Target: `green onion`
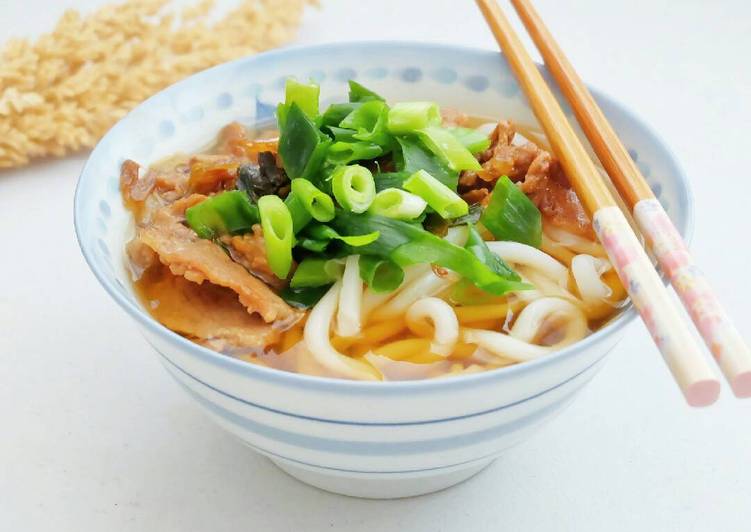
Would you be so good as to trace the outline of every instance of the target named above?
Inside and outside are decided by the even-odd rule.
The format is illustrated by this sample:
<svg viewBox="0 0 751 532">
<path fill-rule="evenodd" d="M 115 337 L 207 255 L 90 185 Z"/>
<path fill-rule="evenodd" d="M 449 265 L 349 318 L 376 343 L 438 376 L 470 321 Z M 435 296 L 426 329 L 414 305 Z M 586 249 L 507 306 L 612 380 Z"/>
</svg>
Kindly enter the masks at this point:
<svg viewBox="0 0 751 532">
<path fill-rule="evenodd" d="M 448 129 L 454 137 L 473 154 L 475 154 L 486 150 L 491 144 L 489 136 L 475 129 L 460 127 L 453 127 Z"/>
<path fill-rule="evenodd" d="M 467 249 L 453 244 L 423 229 L 420 225 L 371 214 L 355 214 L 340 210 L 332 223 L 337 231 L 350 234 L 363 234 L 377 231 L 380 237 L 372 243 L 358 248 L 355 252 L 362 256 L 373 255 L 389 259 L 402 267 L 413 264 L 424 263 L 436 264 L 453 271 L 472 282 L 477 287 L 497 295 L 512 291 L 529 289 L 530 285 L 505 276 L 495 271 Z"/>
<path fill-rule="evenodd" d="M 438 213 L 442 218 L 446 219 L 455 218 L 468 214 L 468 206 L 466 202 L 454 192 L 424 170 L 417 171 L 405 181 L 403 185 L 404 189 L 417 195 L 424 199 L 430 207 Z"/>
<path fill-rule="evenodd" d="M 324 126 L 328 131 L 333 138 L 337 141 L 346 142 L 357 142 L 354 136 L 358 131 L 351 129 L 347 129 L 334 126 Z"/>
<path fill-rule="evenodd" d="M 388 116 L 388 130 L 393 134 L 409 134 L 425 128 L 432 125 L 437 125 L 441 123 L 441 119 L 440 110 L 437 104 L 433 102 L 404 102 L 395 104 L 389 111 Z"/>
<path fill-rule="evenodd" d="M 222 235 L 242 233 L 250 231 L 253 225 L 260 221 L 258 209 L 250 200 L 246 193 L 238 190 L 222 192 L 208 198 L 200 203 L 188 208 L 185 213 L 187 224 L 202 238 L 212 239 Z"/>
<path fill-rule="evenodd" d="M 320 224 L 312 224 L 306 231 L 306 236 L 312 240 L 320 242 L 327 242 L 333 240 L 339 240 L 352 247 L 359 247 L 371 244 L 379 239 L 380 233 L 376 231 L 358 235 L 352 235 L 348 236 L 339 234 L 335 229 L 329 226 Z"/>
<path fill-rule="evenodd" d="M 314 257 L 308 257 L 301 262 L 296 269 L 289 286 L 294 289 L 299 288 L 323 286 L 331 284 L 341 277 L 344 266 L 340 260 Z"/>
<path fill-rule="evenodd" d="M 325 159 L 326 152 L 332 141 L 328 136 L 318 130 L 315 124 L 294 101 L 286 110 L 286 119 L 283 123 L 280 119 L 279 155 L 281 156 L 286 173 L 292 179 L 300 178 L 311 179 L 320 169 Z"/>
<path fill-rule="evenodd" d="M 422 198 L 416 195 L 397 188 L 388 188 L 377 193 L 368 211 L 375 214 L 402 220 L 411 220 L 420 216 L 424 211 L 427 206 L 427 202 Z"/>
<path fill-rule="evenodd" d="M 329 286 L 322 286 L 318 287 L 301 288 L 295 289 L 288 287 L 283 290 L 280 295 L 288 304 L 294 307 L 305 309 L 313 306 L 329 291 Z"/>
<path fill-rule="evenodd" d="M 488 205 L 480 218 L 481 223 L 499 240 L 510 240 L 530 245 L 536 247 L 540 247 L 542 236 L 542 219 L 540 211 L 528 197 L 506 176 L 502 176 L 497 182 Z"/>
<path fill-rule="evenodd" d="M 278 278 L 285 279 L 289 273 L 292 263 L 292 250 L 294 237 L 292 217 L 288 208 L 278 196 L 272 195 L 260 197 L 258 204 L 266 251 L 267 260 L 272 271 Z"/>
<path fill-rule="evenodd" d="M 384 101 L 384 98 L 353 80 L 349 80 L 349 98 L 350 102 L 362 102 L 376 100 Z"/>
<path fill-rule="evenodd" d="M 404 270 L 399 266 L 390 260 L 373 256 L 360 256 L 359 263 L 360 278 L 375 292 L 390 292 L 396 289 L 402 284 L 404 277 Z"/>
<path fill-rule="evenodd" d="M 397 164 L 397 169 L 402 172 L 407 172 L 407 177 L 420 170 L 424 170 L 453 190 L 457 190 L 458 180 L 458 172 L 451 170 L 445 162 L 426 148 L 416 137 L 397 137 L 398 144 L 401 148 L 398 153 L 398 157 L 395 157 Z"/>
<path fill-rule="evenodd" d="M 286 79 L 285 88 L 285 104 L 289 107 L 292 103 L 296 103 L 305 114 L 312 119 L 318 116 L 319 112 L 319 87 L 316 83 L 305 84 L 297 81 L 291 77 Z"/>
<path fill-rule="evenodd" d="M 419 137 L 428 148 L 434 153 L 442 158 L 448 165 L 452 169 L 456 171 L 469 170 L 477 170 L 482 167 L 469 150 L 463 146 L 461 142 L 448 130 L 438 126 L 429 126 L 418 132 Z"/>
<path fill-rule="evenodd" d="M 290 214 L 293 224 L 294 235 L 298 233 L 313 219 L 311 215 L 301 199 L 298 195 L 291 191 L 287 196 L 284 202 Z"/>
<path fill-rule="evenodd" d="M 469 228 L 468 238 L 464 248 L 470 252 L 493 271 L 506 279 L 516 281 L 521 281 L 520 276 L 514 271 L 497 255 L 491 251 L 475 227 L 471 224 L 467 224 Z"/>
<path fill-rule="evenodd" d="M 343 120 L 356 109 L 360 107 L 361 103 L 350 102 L 352 103 L 339 103 L 331 104 L 324 113 L 321 120 L 323 125 L 333 127 L 338 127 Z"/>
<path fill-rule="evenodd" d="M 371 159 L 377 157 L 383 153 L 383 149 L 377 144 L 366 142 L 343 142 L 337 141 L 332 144 L 327 153 L 327 162 L 339 165 L 347 164 L 353 161 Z"/>
<path fill-rule="evenodd" d="M 383 101 L 377 100 L 371 100 L 363 103 L 343 119 L 339 124 L 339 128 L 352 129 L 358 131 L 352 137 L 358 140 L 375 143 L 381 146 L 391 146 L 392 136 L 387 132 L 388 107 Z"/>
<path fill-rule="evenodd" d="M 331 240 L 318 240 L 311 238 L 305 237 L 297 241 L 297 246 L 312 252 L 317 253 L 321 253 L 325 251 L 329 244 Z"/>
<path fill-rule="evenodd" d="M 340 166 L 333 174 L 331 179 L 332 183 L 332 190 L 336 199 L 342 207 L 356 213 L 361 213 L 367 210 L 376 195 L 374 179 L 370 171 L 365 167 L 358 165 Z"/>
<path fill-rule="evenodd" d="M 329 195 L 321 191 L 309 181 L 304 179 L 295 179 L 291 181 L 291 192 L 299 201 L 310 215 L 316 220 L 320 222 L 327 222 L 334 218 L 335 211 L 334 202 Z"/>
<path fill-rule="evenodd" d="M 374 179 L 377 192 L 391 188 L 402 188 L 403 183 L 411 174 L 405 171 L 399 172 L 382 172 L 374 175 Z"/>
</svg>

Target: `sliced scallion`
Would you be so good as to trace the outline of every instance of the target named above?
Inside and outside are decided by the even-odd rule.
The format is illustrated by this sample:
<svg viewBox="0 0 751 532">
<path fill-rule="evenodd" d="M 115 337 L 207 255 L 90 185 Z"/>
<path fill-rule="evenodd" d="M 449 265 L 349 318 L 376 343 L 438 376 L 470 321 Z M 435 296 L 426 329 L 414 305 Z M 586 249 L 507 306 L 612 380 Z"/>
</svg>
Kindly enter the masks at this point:
<svg viewBox="0 0 751 532">
<path fill-rule="evenodd" d="M 419 196 L 398 188 L 388 188 L 377 193 L 368 211 L 374 214 L 380 215 L 401 220 L 412 220 L 419 217 L 424 211 L 427 206 L 427 202 Z"/>
<path fill-rule="evenodd" d="M 351 165 L 337 168 L 334 172 L 331 179 L 333 193 L 336 199 L 342 207 L 356 213 L 361 213 L 366 211 L 373 201 L 376 195 L 375 184 L 372 174 L 367 168 L 359 165 Z"/>
<path fill-rule="evenodd" d="M 388 130 L 393 134 L 410 134 L 433 125 L 437 125 L 441 123 L 441 119 L 440 110 L 437 104 L 433 102 L 402 102 L 396 104 L 389 110 L 388 117 Z"/>
<path fill-rule="evenodd" d="M 289 273 L 292 263 L 292 251 L 294 236 L 292 215 L 283 201 L 277 195 L 268 195 L 260 198 L 258 202 L 261 223 L 263 231 L 267 260 L 272 271 L 279 279 L 285 279 Z"/>
<path fill-rule="evenodd" d="M 304 179 L 295 179 L 291 181 L 291 193 L 295 195 L 309 214 L 316 220 L 320 222 L 326 222 L 332 220 L 335 214 L 335 209 L 333 200 L 329 195 L 321 191 L 309 181 Z"/>
<path fill-rule="evenodd" d="M 438 215 L 445 219 L 456 218 L 468 214 L 468 204 L 454 192 L 424 170 L 420 170 L 408 178 L 403 184 L 404 189 L 415 194 L 425 200 L 430 207 L 438 213 Z"/>
</svg>

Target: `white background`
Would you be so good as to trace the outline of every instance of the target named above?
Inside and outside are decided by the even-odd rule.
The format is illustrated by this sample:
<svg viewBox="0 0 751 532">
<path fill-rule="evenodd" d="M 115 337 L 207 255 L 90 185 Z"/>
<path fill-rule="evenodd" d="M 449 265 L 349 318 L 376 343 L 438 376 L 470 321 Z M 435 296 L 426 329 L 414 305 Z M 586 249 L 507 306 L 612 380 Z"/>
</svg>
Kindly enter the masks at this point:
<svg viewBox="0 0 751 532">
<path fill-rule="evenodd" d="M 725 390 L 718 404 L 706 410 L 690 410 L 683 404 L 642 324 L 634 324 L 601 373 L 568 410 L 528 442 L 513 449 L 473 480 L 450 490 L 416 499 L 385 501 L 356 500 L 328 494 L 298 483 L 212 425 L 171 381 L 125 314 L 107 297 L 88 270 L 77 249 L 72 224 L 72 194 L 85 154 L 67 159 L 41 162 L 20 170 L 0 173 L 0 531 L 230 530 L 263 531 L 310 530 L 417 530 L 746 531 L 751 528 L 751 400 L 735 401 Z M 542 14 L 584 78 L 631 107 L 665 138 L 686 169 L 694 188 L 697 212 L 693 250 L 746 337 L 750 339 L 751 191 L 751 67 L 751 10 L 747 1 L 649 0 L 612 2 L 537 0 Z M 471 1 L 323 1 L 324 10 L 307 15 L 298 43 L 361 39 L 414 39 L 494 48 L 494 42 Z M 69 2 L 0 0 L 0 39 L 48 30 Z"/>
</svg>

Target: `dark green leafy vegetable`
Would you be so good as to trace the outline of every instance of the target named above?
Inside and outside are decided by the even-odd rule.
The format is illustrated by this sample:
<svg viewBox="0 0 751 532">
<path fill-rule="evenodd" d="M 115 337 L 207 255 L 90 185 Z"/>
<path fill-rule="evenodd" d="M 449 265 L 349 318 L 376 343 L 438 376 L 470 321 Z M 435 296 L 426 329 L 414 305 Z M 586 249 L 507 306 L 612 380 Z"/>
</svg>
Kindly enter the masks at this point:
<svg viewBox="0 0 751 532">
<path fill-rule="evenodd" d="M 301 288 L 295 289 L 288 287 L 283 290 L 280 295 L 288 304 L 294 307 L 303 309 L 308 308 L 313 306 L 325 295 L 329 288 L 329 286 L 322 286 L 318 287 Z"/>
<path fill-rule="evenodd" d="M 308 257 L 299 264 L 290 282 L 290 288 L 294 289 L 298 288 L 326 286 L 331 284 L 341 277 L 343 272 L 344 266 L 340 260 L 315 257 Z"/>
<path fill-rule="evenodd" d="M 490 140 L 489 136 L 475 129 L 460 127 L 453 127 L 448 129 L 457 139 L 463 145 L 473 154 L 476 154 L 485 150 L 490 146 Z"/>
<path fill-rule="evenodd" d="M 332 141 L 328 136 L 318 130 L 317 126 L 301 109 L 296 103 L 292 103 L 287 110 L 285 124 L 280 123 L 279 155 L 282 159 L 287 175 L 292 179 L 300 178 L 309 179 L 319 171 L 325 159 L 326 153 Z"/>
<path fill-rule="evenodd" d="M 362 280 L 375 292 L 390 292 L 396 289 L 402 284 L 404 277 L 404 272 L 402 268 L 389 259 L 385 259 L 380 257 L 364 255 L 359 257 L 359 270 Z"/>
<path fill-rule="evenodd" d="M 347 142 L 337 141 L 332 144 L 329 149 L 327 155 L 327 161 L 333 164 L 344 165 L 354 161 L 374 159 L 383 153 L 383 149 L 379 145 L 368 142 Z"/>
<path fill-rule="evenodd" d="M 354 80 L 349 80 L 349 98 L 350 102 L 363 102 L 375 100 L 385 101 L 385 99 L 376 93 L 368 89 Z"/>
<path fill-rule="evenodd" d="M 396 160 L 398 171 L 406 173 L 407 177 L 420 170 L 425 170 L 434 177 L 453 191 L 456 191 L 458 182 L 458 173 L 452 170 L 437 156 L 431 152 L 415 137 L 396 137 L 401 150 Z"/>
<path fill-rule="evenodd" d="M 237 176 L 237 188 L 246 192 L 255 203 L 261 196 L 274 194 L 280 195 L 281 190 L 289 184 L 289 180 L 283 170 L 277 167 L 275 157 L 272 152 L 261 152 L 258 157 L 259 165 L 243 164 L 238 167 Z"/>
<path fill-rule="evenodd" d="M 444 240 L 424 230 L 420 225 L 370 214 L 356 214 L 340 211 L 332 222 L 337 231 L 347 234 L 361 234 L 378 232 L 381 236 L 370 244 L 359 247 L 355 252 L 364 255 L 374 255 L 391 259 L 398 265 L 403 267 L 411 264 L 426 263 L 436 264 L 453 271 L 469 280 L 479 288 L 497 295 L 510 291 L 529 289 L 529 285 L 502 276 L 476 257 L 472 252 Z"/>
<path fill-rule="evenodd" d="M 536 247 L 540 247 L 542 235 L 542 219 L 540 211 L 528 197 L 506 176 L 502 176 L 496 184 L 489 203 L 480 219 L 481 223 L 499 240 L 510 240 L 530 245 Z"/>
<path fill-rule="evenodd" d="M 185 213 L 187 223 L 200 237 L 209 239 L 228 234 L 237 234 L 249 232 L 254 224 L 259 223 L 260 219 L 258 207 L 252 203 L 245 192 L 238 190 L 221 192 L 187 209 Z"/>
</svg>

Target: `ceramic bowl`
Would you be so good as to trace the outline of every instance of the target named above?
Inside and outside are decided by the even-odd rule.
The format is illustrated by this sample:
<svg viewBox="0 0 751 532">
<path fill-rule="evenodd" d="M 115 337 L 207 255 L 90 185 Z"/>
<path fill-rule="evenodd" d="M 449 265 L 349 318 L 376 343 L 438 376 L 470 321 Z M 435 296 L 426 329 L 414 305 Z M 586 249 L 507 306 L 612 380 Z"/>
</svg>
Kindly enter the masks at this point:
<svg viewBox="0 0 751 532">
<path fill-rule="evenodd" d="M 504 58 L 496 52 L 441 45 L 399 42 L 341 43 L 337 44 L 282 49 L 223 64 L 179 82 L 144 102 L 118 123 L 96 146 L 83 170 L 75 196 L 75 225 L 81 249 L 92 271 L 112 298 L 135 320 L 167 370 L 191 398 L 222 427 L 294 477 L 325 490 L 361 497 L 390 498 L 428 493 L 458 483 L 483 469 L 510 446 L 517 444 L 562 411 L 593 376 L 635 315 L 631 309 L 591 336 L 552 355 L 534 361 L 484 373 L 436 380 L 377 383 L 328 379 L 283 372 L 246 363 L 198 346 L 155 322 L 137 301 L 124 266 L 124 243 L 132 232 L 130 215 L 123 207 L 118 188 L 119 166 L 128 157 L 145 165 L 178 151 L 191 152 L 208 144 L 225 124 L 234 120 L 249 124 L 272 118 L 275 104 L 282 100 L 286 76 L 319 81 L 325 104 L 346 99 L 348 79 L 355 79 L 392 100 L 433 100 L 475 115 L 507 118 L 530 124 L 537 123 Z M 595 96 L 682 234 L 689 230 L 692 204 L 687 184 L 675 160 L 661 140 L 629 110 L 595 91 Z"/>
</svg>

